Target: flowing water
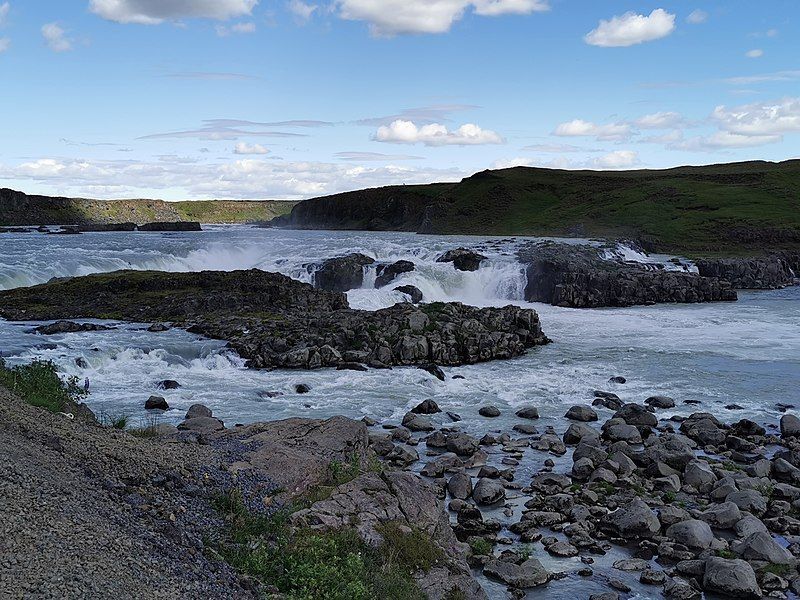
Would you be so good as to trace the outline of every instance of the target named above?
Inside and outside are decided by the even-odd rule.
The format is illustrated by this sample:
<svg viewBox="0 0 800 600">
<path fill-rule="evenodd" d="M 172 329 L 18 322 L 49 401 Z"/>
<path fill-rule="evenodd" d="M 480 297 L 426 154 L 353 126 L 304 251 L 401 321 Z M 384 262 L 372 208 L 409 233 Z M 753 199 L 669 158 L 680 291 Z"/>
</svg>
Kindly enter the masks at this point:
<svg viewBox="0 0 800 600">
<path fill-rule="evenodd" d="M 92 392 L 87 401 L 96 412 L 145 420 L 144 401 L 153 393 L 165 396 L 172 408 L 161 420 L 177 423 L 191 403 L 204 403 L 229 424 L 298 416 L 323 417 L 338 414 L 398 422 L 407 410 L 426 398 L 433 398 L 445 410 L 457 412 L 465 419 L 459 426 L 474 434 L 512 426 L 516 407 L 538 405 L 542 417 L 540 429 L 551 423 L 561 433 L 566 407 L 591 401 L 595 388 L 616 392 L 625 400 L 640 402 L 652 394 L 665 394 L 677 399 L 676 415 L 705 409 L 728 421 L 747 416 L 765 424 L 777 422 L 776 403 L 800 404 L 800 286 L 777 291 L 741 292 L 739 302 L 692 305 L 663 305 L 617 309 L 579 310 L 524 303 L 525 271 L 515 258 L 515 250 L 525 239 L 426 236 L 404 233 L 324 232 L 268 230 L 240 227 L 212 227 L 197 233 L 94 233 L 72 236 L 50 236 L 39 234 L 0 234 L 0 290 L 43 283 L 52 278 L 124 269 L 153 269 L 169 271 L 226 270 L 259 268 L 311 282 L 314 261 L 358 251 L 384 262 L 406 259 L 417 263 L 416 271 L 401 275 L 389 288 L 373 290 L 374 268 L 366 273 L 364 288 L 348 293 L 351 306 L 374 311 L 406 298 L 390 288 L 408 283 L 421 289 L 427 301 L 459 301 L 479 306 L 517 304 L 535 308 L 553 344 L 534 349 L 520 359 L 447 369 L 448 376 L 459 374 L 465 377 L 441 382 L 415 367 L 361 372 L 326 370 L 307 372 L 246 370 L 240 357 L 225 349 L 223 342 L 204 339 L 179 330 L 150 334 L 143 325 L 120 324 L 117 330 L 41 337 L 31 332 L 32 324 L 0 321 L 0 353 L 11 364 L 38 358 L 52 360 L 67 374 L 90 379 Z M 461 246 L 477 247 L 490 258 L 477 272 L 467 274 L 434 260 L 444 251 Z M 675 264 L 665 256 L 645 256 L 630 247 L 608 250 L 621 259 L 659 264 L 671 269 L 692 269 L 691 263 Z M 479 407 L 494 403 L 504 414 L 491 422 L 478 416 Z M 158 391 L 156 382 L 166 379 L 180 381 L 180 390 Z M 295 383 L 308 383 L 312 392 L 300 396 L 293 391 Z M 517 480 L 524 481 L 536 465 L 521 466 Z M 608 383 L 617 374 L 629 379 L 625 385 Z M 700 402 L 699 407 L 683 404 L 687 400 Z M 270 398 L 264 392 L 281 392 Z"/>
</svg>

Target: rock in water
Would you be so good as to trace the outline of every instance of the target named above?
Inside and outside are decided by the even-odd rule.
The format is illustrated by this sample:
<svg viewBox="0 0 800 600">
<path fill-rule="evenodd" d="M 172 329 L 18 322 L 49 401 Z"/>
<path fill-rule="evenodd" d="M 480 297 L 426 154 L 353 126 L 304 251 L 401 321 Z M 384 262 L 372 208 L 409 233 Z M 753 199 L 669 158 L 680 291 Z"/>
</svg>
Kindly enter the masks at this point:
<svg viewBox="0 0 800 600">
<path fill-rule="evenodd" d="M 786 414 L 780 418 L 780 429 L 782 437 L 796 437 L 800 436 L 800 418 L 794 415 Z"/>
<path fill-rule="evenodd" d="M 163 397 L 154 395 L 149 397 L 145 404 L 145 410 L 151 410 L 155 409 L 160 410 L 169 410 L 169 406 L 167 402 Z"/>
<path fill-rule="evenodd" d="M 247 360 L 250 368 L 316 369 L 356 361 L 377 367 L 431 364 L 453 366 L 521 356 L 530 347 L 549 343 L 535 311 L 510 305 L 502 308 L 476 308 L 457 303 L 436 303 L 418 307 L 404 302 L 375 312 L 349 309 L 345 294 L 323 291 L 281 275 L 252 270 L 248 271 L 177 273 L 125 271 L 73 278 L 28 288 L 0 291 L 0 316 L 14 320 L 44 320 L 80 317 L 109 317 L 136 322 L 168 321 L 193 333 L 227 341 L 232 349 Z"/>
<path fill-rule="evenodd" d="M 462 271 L 475 271 L 479 269 L 481 263 L 486 257 L 474 251 L 464 248 L 459 248 L 448 252 L 437 258 L 437 262 L 443 263 L 452 262 L 456 269 Z"/>
<path fill-rule="evenodd" d="M 432 363 L 427 364 L 419 365 L 419 368 L 429 373 L 441 381 L 445 381 L 446 378 L 444 373 L 440 367 Z"/>
<path fill-rule="evenodd" d="M 631 538 L 639 537 L 644 538 L 650 538 L 659 533 L 661 526 L 657 516 L 644 501 L 636 497 L 632 502 L 605 516 L 601 523 L 602 527 L 611 531 L 620 537 Z"/>
<path fill-rule="evenodd" d="M 314 273 L 314 285 L 319 289 L 336 292 L 344 292 L 362 287 L 365 266 L 374 264 L 374 259 L 359 253 L 355 253 L 346 256 L 329 259 L 323 262 Z"/>
<path fill-rule="evenodd" d="M 758 584 L 755 573 L 749 563 L 743 560 L 730 560 L 711 556 L 706 562 L 704 575 L 702 584 L 705 591 L 722 594 L 729 597 L 747 599 L 757 599 L 763 596 L 762 592 Z"/>
<path fill-rule="evenodd" d="M 518 253 L 518 258 L 527 268 L 526 301 L 543 302 L 558 306 L 581 308 L 611 306 L 627 306 L 665 302 L 687 303 L 717 301 L 732 301 L 738 298 L 728 281 L 683 272 L 647 269 L 641 265 L 623 262 L 606 258 L 602 249 L 594 246 L 547 242 L 527 244 Z"/>
<path fill-rule="evenodd" d="M 161 380 L 156 386 L 160 388 L 166 390 L 172 390 L 177 389 L 181 387 L 180 383 L 174 380 Z"/>
<path fill-rule="evenodd" d="M 420 303 L 423 299 L 423 294 L 421 290 L 415 286 L 411 285 L 403 285 L 403 286 L 394 287 L 394 291 L 398 291 L 407 295 L 410 296 L 412 304 L 416 304 Z"/>
<path fill-rule="evenodd" d="M 415 270 L 415 266 L 413 262 L 405 260 L 401 260 L 389 265 L 379 265 L 376 272 L 377 274 L 375 283 L 375 287 L 378 288 L 383 287 L 389 284 L 401 274 L 410 272 Z"/>
<path fill-rule="evenodd" d="M 539 586 L 548 582 L 550 578 L 550 574 L 537 559 L 531 558 L 518 565 L 514 563 L 496 559 L 490 560 L 484 567 L 484 574 L 488 577 L 499 580 L 513 588 L 525 589 Z"/>
<path fill-rule="evenodd" d="M 795 280 L 795 274 L 792 270 L 789 261 L 780 254 L 774 254 L 763 258 L 739 258 L 705 259 L 697 261 L 696 265 L 701 276 L 718 278 L 730 282 L 735 289 L 776 289 L 793 285 Z"/>
<path fill-rule="evenodd" d="M 155 222 L 153 223 L 148 223 L 137 226 L 139 231 L 150 232 L 161 232 L 192 231 L 203 231 L 200 222 Z"/>
<path fill-rule="evenodd" d="M 35 329 L 36 333 L 43 335 L 50 335 L 68 333 L 89 332 L 110 330 L 114 328 L 108 326 L 88 323 L 79 324 L 71 321 L 62 320 L 51 324 L 40 326 Z"/>
</svg>

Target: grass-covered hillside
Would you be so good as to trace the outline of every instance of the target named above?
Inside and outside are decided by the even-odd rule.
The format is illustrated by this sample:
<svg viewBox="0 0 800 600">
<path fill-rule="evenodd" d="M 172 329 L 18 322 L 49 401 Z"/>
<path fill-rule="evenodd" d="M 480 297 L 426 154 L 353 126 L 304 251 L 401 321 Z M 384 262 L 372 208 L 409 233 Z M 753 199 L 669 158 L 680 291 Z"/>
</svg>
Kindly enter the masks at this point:
<svg viewBox="0 0 800 600">
<path fill-rule="evenodd" d="M 204 223 L 239 223 L 268 220 L 289 212 L 295 203 L 278 201 L 195 201 L 167 202 L 159 200 L 134 199 L 128 200 L 99 200 L 29 195 L 9 189 L 0 189 L 0 226 L 75 224 L 98 224 L 132 222 L 139 224 L 157 221 L 198 221 Z"/>
<path fill-rule="evenodd" d="M 668 169 L 606 172 L 556 170 L 524 167 L 481 172 L 458 183 L 377 188 L 300 202 L 283 222 L 290 227 L 420 231 L 425 233 L 523 235 L 555 235 L 633 237 L 660 249 L 691 251 L 747 251 L 765 248 L 800 248 L 800 159 L 780 163 L 752 162 Z"/>
</svg>

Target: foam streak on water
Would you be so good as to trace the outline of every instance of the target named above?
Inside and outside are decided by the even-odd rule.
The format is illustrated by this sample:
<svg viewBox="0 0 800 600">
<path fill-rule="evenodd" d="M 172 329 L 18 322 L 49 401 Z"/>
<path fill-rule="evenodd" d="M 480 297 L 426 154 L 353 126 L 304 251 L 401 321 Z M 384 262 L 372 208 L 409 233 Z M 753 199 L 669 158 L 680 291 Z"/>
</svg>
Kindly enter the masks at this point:
<svg viewBox="0 0 800 600">
<path fill-rule="evenodd" d="M 363 415 L 399 419 L 407 409 L 431 396 L 445 409 L 463 414 L 463 428 L 481 434 L 487 425 L 476 413 L 482 404 L 495 403 L 505 414 L 492 426 L 501 427 L 513 424 L 513 408 L 526 404 L 539 405 L 546 425 L 563 415 L 566 405 L 590 401 L 592 389 L 609 389 L 634 402 L 659 392 L 676 397 L 683 415 L 694 409 L 681 401 L 700 400 L 703 408 L 727 419 L 749 416 L 762 421 L 775 419 L 774 403 L 800 401 L 800 287 L 785 290 L 742 294 L 739 303 L 642 307 L 623 309 L 575 310 L 537 305 L 545 331 L 556 342 L 518 359 L 445 370 L 466 378 L 440 382 L 417 368 L 374 371 L 257 372 L 245 369 L 242 360 L 217 341 L 204 340 L 185 332 L 148 333 L 142 326 L 122 325 L 119 330 L 43 337 L 30 333 L 31 325 L 0 322 L 0 353 L 13 363 L 42 358 L 55 361 L 66 374 L 91 380 L 90 404 L 98 411 L 144 418 L 143 403 L 151 393 L 163 394 L 174 408 L 163 419 L 176 422 L 191 403 L 204 402 L 229 423 L 297 416 Z M 459 301 L 480 306 L 524 303 L 525 271 L 514 257 L 514 249 L 522 242 L 391 233 L 277 231 L 243 228 L 213 228 L 198 234 L 101 233 L 67 236 L 4 234 L 0 240 L 0 289 L 39 283 L 55 278 L 126 268 L 183 271 L 261 268 L 310 282 L 313 276 L 307 265 L 351 252 L 361 252 L 384 264 L 405 258 L 418 265 L 415 271 L 403 274 L 384 289 L 374 290 L 374 267 L 367 267 L 364 288 L 348 292 L 350 305 L 372 311 L 406 299 L 393 287 L 412 284 L 421 289 L 427 301 Z M 475 273 L 463 273 L 435 260 L 444 251 L 461 246 L 478 247 L 488 258 Z M 620 249 L 626 259 L 668 264 L 669 257 L 639 257 L 633 249 Z M 154 384 L 162 379 L 176 379 L 183 385 L 179 390 L 159 391 Z M 312 387 L 310 394 L 295 395 L 293 386 L 303 381 Z M 624 375 L 630 381 L 624 385 L 608 384 L 611 375 Z M 743 412 L 724 409 L 731 403 L 744 406 Z M 270 399 L 264 392 L 282 393 Z"/>
</svg>

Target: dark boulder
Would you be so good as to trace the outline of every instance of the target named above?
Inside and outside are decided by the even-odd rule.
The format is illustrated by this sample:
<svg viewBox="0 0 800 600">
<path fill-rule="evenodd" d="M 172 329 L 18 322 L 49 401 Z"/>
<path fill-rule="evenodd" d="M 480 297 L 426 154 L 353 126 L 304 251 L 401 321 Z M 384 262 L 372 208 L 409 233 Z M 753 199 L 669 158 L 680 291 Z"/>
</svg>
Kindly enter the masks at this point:
<svg viewBox="0 0 800 600">
<path fill-rule="evenodd" d="M 437 258 L 437 262 L 443 263 L 452 262 L 456 269 L 462 271 L 474 271 L 478 270 L 482 261 L 486 259 L 485 256 L 474 251 L 464 248 L 457 249 L 448 251 Z"/>
<path fill-rule="evenodd" d="M 423 299 L 423 294 L 421 290 L 415 286 L 411 285 L 404 285 L 393 288 L 394 290 L 405 294 L 409 296 L 412 304 L 416 304 L 420 303 Z"/>
<path fill-rule="evenodd" d="M 378 265 L 376 273 L 377 275 L 375 283 L 375 287 L 378 288 L 383 287 L 389 284 L 401 274 L 416 270 L 413 262 L 405 260 L 401 260 L 388 265 Z"/>
<path fill-rule="evenodd" d="M 158 382 L 157 386 L 161 389 L 168 390 L 172 390 L 177 389 L 181 387 L 180 383 L 174 380 L 163 380 Z"/>
<path fill-rule="evenodd" d="M 166 411 L 170 408 L 166 400 L 162 397 L 153 395 L 145 402 L 145 410 L 162 410 Z"/>
<path fill-rule="evenodd" d="M 319 289 L 336 292 L 344 292 L 362 287 L 364 276 L 364 267 L 374 264 L 375 259 L 358 253 L 354 253 L 349 255 L 326 260 L 319 266 L 314 274 L 314 285 Z"/>
</svg>

